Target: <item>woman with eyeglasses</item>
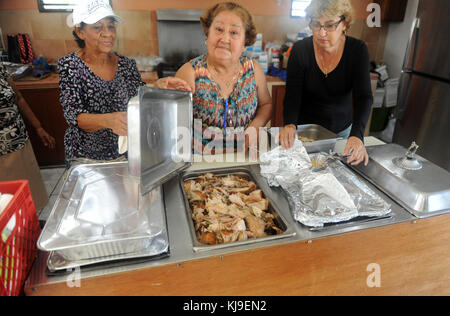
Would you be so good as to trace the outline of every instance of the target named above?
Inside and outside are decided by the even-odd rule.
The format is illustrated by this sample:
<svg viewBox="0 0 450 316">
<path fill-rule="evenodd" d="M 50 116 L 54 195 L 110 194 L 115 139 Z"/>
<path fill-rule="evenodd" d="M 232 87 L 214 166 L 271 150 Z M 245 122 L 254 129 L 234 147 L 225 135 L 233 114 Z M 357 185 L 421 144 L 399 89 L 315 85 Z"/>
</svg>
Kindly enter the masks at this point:
<svg viewBox="0 0 450 316">
<path fill-rule="evenodd" d="M 286 93 L 284 103 L 284 122 L 285 126 L 279 135 L 279 140 L 283 148 L 291 148 L 297 135 L 296 126 L 303 124 L 318 124 L 348 140 L 343 155 L 351 154 L 346 162 L 355 165 L 364 162 L 367 166 L 368 156 L 363 140 L 366 124 L 368 120 L 373 99 L 370 82 L 369 57 L 367 46 L 363 41 L 345 35 L 352 22 L 353 9 L 349 0 L 313 0 L 306 10 L 313 36 L 298 42 L 294 45 L 288 62 L 287 71 Z"/>
</svg>

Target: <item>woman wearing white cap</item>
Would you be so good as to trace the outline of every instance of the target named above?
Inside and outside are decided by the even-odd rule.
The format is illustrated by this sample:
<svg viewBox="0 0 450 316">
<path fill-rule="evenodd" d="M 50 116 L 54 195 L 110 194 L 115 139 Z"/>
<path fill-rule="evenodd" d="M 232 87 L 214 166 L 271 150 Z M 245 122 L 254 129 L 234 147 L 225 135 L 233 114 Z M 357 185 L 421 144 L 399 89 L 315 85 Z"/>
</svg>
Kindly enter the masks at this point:
<svg viewBox="0 0 450 316">
<path fill-rule="evenodd" d="M 70 166 L 70 161 L 76 158 L 86 158 L 98 160 L 111 160 L 119 158 L 118 143 L 118 137 L 127 135 L 127 124 L 126 113 L 128 101 L 137 94 L 139 86 L 145 85 L 141 78 L 135 61 L 112 51 L 116 37 L 116 23 L 122 23 L 121 19 L 114 14 L 108 0 L 86 0 L 80 2 L 73 11 L 74 36 L 80 50 L 61 58 L 58 62 L 61 94 L 60 99 L 65 117 L 69 125 L 65 135 L 65 151 L 66 165 Z"/>
</svg>

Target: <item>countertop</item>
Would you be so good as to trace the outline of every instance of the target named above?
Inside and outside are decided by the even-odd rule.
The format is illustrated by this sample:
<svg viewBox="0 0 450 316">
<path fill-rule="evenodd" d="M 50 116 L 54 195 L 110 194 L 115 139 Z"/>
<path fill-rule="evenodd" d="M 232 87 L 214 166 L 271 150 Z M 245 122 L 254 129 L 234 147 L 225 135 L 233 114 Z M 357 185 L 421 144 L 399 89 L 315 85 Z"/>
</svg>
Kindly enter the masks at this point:
<svg viewBox="0 0 450 316">
<path fill-rule="evenodd" d="M 14 82 L 15 87 L 19 90 L 42 89 L 59 89 L 59 73 L 52 72 L 49 76 L 42 79 L 39 79 L 31 76 L 27 76 L 19 80 Z M 157 71 L 146 71 L 144 72 L 140 72 L 142 80 L 149 85 L 153 84 L 158 78 Z M 267 75 L 266 76 L 267 83 L 270 94 L 272 90 L 271 87 L 274 85 L 286 85 L 280 78 Z"/>
<path fill-rule="evenodd" d="M 59 74 L 54 72 L 53 72 L 48 75 L 50 76 L 40 79 L 31 76 L 27 76 L 13 82 L 15 86 L 18 90 L 41 89 L 59 89 Z"/>
<path fill-rule="evenodd" d="M 59 89 L 59 73 L 52 72 L 48 77 L 42 79 L 38 79 L 31 76 L 27 76 L 19 80 L 14 82 L 14 84 L 18 90 L 37 89 Z M 151 84 L 155 82 L 158 78 L 157 74 L 154 70 L 153 72 L 140 72 L 142 80 L 147 84 Z"/>
<path fill-rule="evenodd" d="M 312 231 L 294 221 L 289 209 L 288 202 L 279 188 L 270 188 L 265 180 L 259 176 L 256 180 L 263 190 L 269 192 L 269 197 L 278 207 L 282 215 L 286 219 L 288 227 L 292 227 L 295 232 L 295 236 L 241 246 L 233 246 L 226 248 L 208 251 L 198 252 L 193 252 L 193 245 L 188 223 L 188 217 L 183 203 L 183 199 L 178 176 L 163 185 L 166 207 L 167 222 L 170 244 L 170 256 L 166 258 L 133 264 L 125 264 L 118 266 L 81 270 L 81 280 L 96 277 L 173 264 L 181 264 L 188 261 L 218 256 L 219 257 L 233 253 L 300 242 L 310 242 L 319 238 L 405 222 L 415 220 L 413 216 L 401 207 L 393 202 L 382 192 L 366 181 L 366 184 L 388 202 L 392 204 L 393 218 L 364 223 L 359 225 L 336 227 L 319 231 Z M 38 286 L 67 282 L 67 275 L 64 271 L 61 275 L 51 276 L 46 275 L 46 262 L 48 254 L 40 251 L 25 287 L 34 292 Z M 246 161 L 239 163 L 232 162 L 218 163 L 202 161 L 195 163 L 188 171 L 247 165 L 259 175 L 259 166 L 257 162 Z M 367 146 L 379 145 L 384 143 L 373 137 L 368 137 L 364 140 Z M 342 153 L 346 142 L 341 140 L 336 143 L 335 151 Z"/>
</svg>

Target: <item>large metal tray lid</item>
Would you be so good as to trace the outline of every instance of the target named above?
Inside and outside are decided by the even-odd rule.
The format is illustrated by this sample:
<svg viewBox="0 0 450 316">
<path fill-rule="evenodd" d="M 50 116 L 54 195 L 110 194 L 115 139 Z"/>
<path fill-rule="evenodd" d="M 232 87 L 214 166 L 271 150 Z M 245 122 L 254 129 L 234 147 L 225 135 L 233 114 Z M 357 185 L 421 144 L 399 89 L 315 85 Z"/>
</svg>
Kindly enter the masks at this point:
<svg viewBox="0 0 450 316">
<path fill-rule="evenodd" d="M 140 88 L 138 96 L 129 101 L 127 118 L 128 124 L 128 151 L 129 171 L 130 175 L 139 179 L 141 186 L 141 194 L 143 195 L 165 182 L 182 170 L 188 168 L 192 163 L 192 136 L 193 117 L 192 94 L 189 92 L 152 88 L 144 86 Z"/>
<path fill-rule="evenodd" d="M 411 213 L 420 218 L 447 213 L 450 212 L 450 173 L 420 156 L 415 155 L 416 163 L 421 166 L 415 170 L 406 169 L 398 165 L 397 161 L 406 155 L 408 149 L 396 144 L 386 144 L 383 145 L 367 147 L 367 151 L 370 157 L 370 161 L 367 167 L 360 165 L 353 168 L 382 190 Z"/>
<path fill-rule="evenodd" d="M 37 243 L 38 248 L 45 251 L 57 251 L 69 260 L 75 260 L 120 255 L 144 250 L 152 240 L 162 234 L 166 229 L 164 210 L 163 192 L 161 187 L 155 189 L 150 193 L 143 197 L 138 194 L 139 188 L 137 183 L 128 176 L 128 167 L 126 162 L 91 164 L 80 165 L 73 168 L 65 181 L 61 191 Z"/>
</svg>

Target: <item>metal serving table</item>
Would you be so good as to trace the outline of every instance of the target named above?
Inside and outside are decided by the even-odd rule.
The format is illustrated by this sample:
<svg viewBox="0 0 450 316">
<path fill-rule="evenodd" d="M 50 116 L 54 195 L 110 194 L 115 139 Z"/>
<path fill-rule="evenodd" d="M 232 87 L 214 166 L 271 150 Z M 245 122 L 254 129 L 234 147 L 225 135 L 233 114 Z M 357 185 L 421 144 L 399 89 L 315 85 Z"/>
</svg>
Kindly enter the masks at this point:
<svg viewBox="0 0 450 316">
<path fill-rule="evenodd" d="M 255 163 L 250 166 L 263 190 L 269 192 L 273 201 L 278 207 L 281 214 L 286 220 L 286 225 L 294 229 L 296 234 L 292 237 L 239 246 L 230 247 L 204 252 L 194 252 L 192 239 L 183 196 L 178 177 L 168 180 L 163 186 L 168 231 L 170 243 L 170 257 L 147 261 L 128 261 L 106 265 L 90 269 L 82 269 L 78 272 L 81 279 L 91 278 L 172 264 L 180 264 L 188 261 L 211 257 L 220 257 L 224 255 L 256 249 L 313 240 L 319 238 L 400 223 L 415 220 L 413 216 L 366 180 L 362 180 L 381 197 L 392 205 L 392 218 L 383 219 L 346 225 L 338 225 L 318 231 L 313 231 L 293 220 L 289 207 L 288 202 L 280 188 L 270 188 L 265 180 L 259 173 L 260 166 Z M 75 269 L 70 269 L 64 273 L 50 275 L 46 274 L 47 253 L 40 251 L 31 273 L 25 285 L 25 289 L 31 289 L 44 285 L 63 283 L 73 280 Z M 249 161 L 241 163 L 194 163 L 187 171 L 205 170 L 214 168 L 249 164 Z M 338 152 L 342 152 L 345 142 L 339 140 L 334 149 Z M 381 143 L 373 138 L 369 138 L 365 145 Z"/>
</svg>

